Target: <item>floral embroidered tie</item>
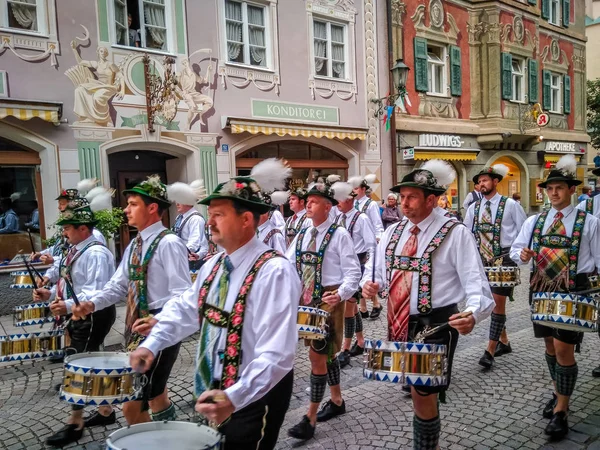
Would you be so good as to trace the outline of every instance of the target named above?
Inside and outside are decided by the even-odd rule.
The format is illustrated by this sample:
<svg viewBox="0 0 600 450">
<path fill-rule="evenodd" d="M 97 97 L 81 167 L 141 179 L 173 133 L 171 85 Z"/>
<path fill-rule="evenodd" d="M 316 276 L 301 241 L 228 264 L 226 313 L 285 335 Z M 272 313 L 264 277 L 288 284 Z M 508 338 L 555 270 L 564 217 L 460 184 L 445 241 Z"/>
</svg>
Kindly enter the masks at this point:
<svg viewBox="0 0 600 450">
<path fill-rule="evenodd" d="M 410 296 L 412 284 L 413 272 L 405 270 L 398 270 L 394 275 L 390 284 L 388 306 L 388 340 L 399 342 L 408 342 L 408 326 L 410 311 Z M 416 255 L 418 244 L 417 234 L 421 231 L 415 224 L 410 230 L 411 235 L 404 245 L 400 256 L 413 257 Z"/>
<path fill-rule="evenodd" d="M 302 284 L 303 288 L 302 295 L 302 301 L 303 305 L 308 305 L 312 303 L 315 286 L 316 267 L 314 263 L 309 264 L 305 263 L 302 272 Z M 311 237 L 307 249 L 305 253 L 311 253 L 316 255 L 316 240 L 318 233 L 317 228 L 312 228 L 311 233 Z"/>
<path fill-rule="evenodd" d="M 71 246 L 66 256 L 65 261 L 63 268 L 65 269 L 65 273 L 63 276 L 62 272 L 57 287 L 57 298 L 64 300 L 69 297 L 69 293 L 65 291 L 67 291 L 66 287 L 66 283 L 64 279 L 66 276 L 66 268 L 69 267 L 77 251 L 76 246 Z"/>
<path fill-rule="evenodd" d="M 139 288 L 138 284 L 142 281 L 130 279 L 128 285 L 125 330 L 125 341 L 128 346 L 131 344 L 131 340 L 133 336 L 132 329 L 134 322 L 140 317 L 139 302 L 138 298 Z M 141 233 L 138 233 L 132 246 L 131 252 L 130 265 L 135 267 L 141 269 L 142 253 L 142 240 Z"/>
<path fill-rule="evenodd" d="M 342 214 L 341 226 L 344 228 L 346 228 L 346 214 Z"/>
<path fill-rule="evenodd" d="M 179 214 L 176 219 L 175 223 L 173 227 L 173 232 L 174 232 L 179 235 L 179 234 L 183 219 L 183 215 L 181 214 Z"/>
<path fill-rule="evenodd" d="M 487 229 L 490 231 L 480 232 L 480 253 L 485 263 L 486 262 L 491 262 L 494 258 L 494 253 L 492 241 L 493 241 L 493 231 L 491 231 L 492 219 L 491 206 L 490 200 L 486 201 L 484 210 L 481 219 L 481 223 L 488 225 Z"/>
</svg>

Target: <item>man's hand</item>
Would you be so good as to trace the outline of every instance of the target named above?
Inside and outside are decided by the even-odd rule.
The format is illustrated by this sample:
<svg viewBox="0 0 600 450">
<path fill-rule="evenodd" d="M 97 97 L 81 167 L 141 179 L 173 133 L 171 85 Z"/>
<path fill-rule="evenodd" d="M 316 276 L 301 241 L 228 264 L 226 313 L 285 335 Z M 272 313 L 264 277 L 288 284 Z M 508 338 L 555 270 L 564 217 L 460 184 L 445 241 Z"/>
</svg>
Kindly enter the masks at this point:
<svg viewBox="0 0 600 450">
<path fill-rule="evenodd" d="M 341 298 L 339 294 L 335 293 L 336 294 L 333 294 L 329 292 L 325 292 L 325 294 L 322 298 L 322 301 L 328 304 L 329 306 L 334 307 L 340 303 L 341 302 Z"/>
<path fill-rule="evenodd" d="M 371 298 L 375 297 L 378 293 L 380 288 L 379 284 L 371 281 L 368 281 L 363 285 L 362 292 L 363 297 L 367 298 Z"/>
<path fill-rule="evenodd" d="M 51 264 L 54 262 L 54 258 L 50 255 L 48 254 L 44 254 L 40 256 L 40 261 L 44 264 Z"/>
<path fill-rule="evenodd" d="M 43 277 L 40 283 L 40 286 L 47 286 L 50 282 L 50 281 L 49 277 Z"/>
<path fill-rule="evenodd" d="M 61 299 L 55 299 L 50 305 L 50 309 L 53 315 L 56 316 L 66 315 L 67 314 L 67 310 L 65 302 Z"/>
<path fill-rule="evenodd" d="M 93 302 L 89 301 L 83 301 L 82 303 L 81 301 L 79 306 L 75 305 L 72 306 L 72 312 L 74 316 L 81 317 L 85 317 L 95 311 L 95 305 Z"/>
<path fill-rule="evenodd" d="M 151 330 L 158 321 L 152 317 L 147 317 L 145 318 L 140 318 L 135 321 L 132 327 L 132 331 L 139 334 L 146 336 L 150 334 Z"/>
<path fill-rule="evenodd" d="M 198 399 L 195 408 L 196 411 L 204 416 L 210 421 L 220 425 L 234 413 L 235 408 L 224 391 L 218 390 L 211 390 L 203 393 Z"/>
<path fill-rule="evenodd" d="M 41 255 L 41 253 L 37 252 L 32 252 L 30 256 L 30 261 L 32 262 L 38 259 Z"/>
<path fill-rule="evenodd" d="M 196 261 L 200 259 L 199 255 L 195 253 L 188 253 L 188 260 L 191 261 Z"/>
<path fill-rule="evenodd" d="M 143 347 L 139 347 L 130 354 L 130 364 L 134 371 L 141 373 L 145 373 L 150 369 L 155 358 L 154 354 L 148 349 Z"/>
<path fill-rule="evenodd" d="M 33 300 L 39 302 L 43 301 L 47 301 L 50 298 L 51 292 L 50 290 L 43 288 L 33 289 Z"/>
<path fill-rule="evenodd" d="M 532 250 L 528 248 L 523 248 L 520 255 L 521 262 L 528 263 L 531 259 L 531 258 L 535 256 L 535 252 Z"/>
<path fill-rule="evenodd" d="M 476 323 L 472 314 L 467 317 L 462 317 L 465 313 L 458 313 L 453 315 L 449 319 L 449 325 L 457 330 L 460 334 L 465 335 L 470 333 L 473 329 Z"/>
</svg>

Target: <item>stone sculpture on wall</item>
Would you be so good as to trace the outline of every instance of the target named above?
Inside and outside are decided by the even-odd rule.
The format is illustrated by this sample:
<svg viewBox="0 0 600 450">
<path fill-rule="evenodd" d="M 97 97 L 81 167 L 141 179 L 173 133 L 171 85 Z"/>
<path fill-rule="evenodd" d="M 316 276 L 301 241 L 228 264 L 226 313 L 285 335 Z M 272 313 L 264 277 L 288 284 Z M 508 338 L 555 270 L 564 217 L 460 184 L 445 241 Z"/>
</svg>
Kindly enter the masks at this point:
<svg viewBox="0 0 600 450">
<path fill-rule="evenodd" d="M 178 81 L 177 92 L 189 108 L 187 116 L 187 130 L 190 130 L 195 117 L 199 115 L 199 121 L 201 125 L 206 125 L 203 117 L 213 106 L 213 99 L 208 95 L 202 93 L 203 86 L 207 84 L 208 90 L 212 84 L 212 77 L 213 65 L 209 63 L 204 76 L 195 72 L 191 66 L 189 58 L 182 59 L 182 69 L 178 76 Z"/>
</svg>

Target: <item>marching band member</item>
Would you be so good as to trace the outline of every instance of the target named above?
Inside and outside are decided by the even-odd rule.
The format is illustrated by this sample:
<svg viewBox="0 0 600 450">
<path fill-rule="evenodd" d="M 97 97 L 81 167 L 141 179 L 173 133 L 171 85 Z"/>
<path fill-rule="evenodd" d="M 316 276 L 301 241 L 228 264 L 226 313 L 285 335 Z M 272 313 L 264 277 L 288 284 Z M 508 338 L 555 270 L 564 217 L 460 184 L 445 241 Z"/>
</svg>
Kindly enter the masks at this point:
<svg viewBox="0 0 600 450">
<path fill-rule="evenodd" d="M 300 187 L 291 192 L 289 196 L 289 209 L 295 213 L 287 219 L 285 228 L 286 242 L 288 246 L 289 246 L 297 234 L 302 229 L 311 226 L 311 223 L 307 216 L 305 207 L 306 203 L 307 189 Z"/>
<path fill-rule="evenodd" d="M 288 430 L 288 435 L 295 438 L 305 440 L 313 438 L 317 422 L 323 422 L 346 412 L 344 401 L 341 394 L 339 361 L 335 356 L 341 349 L 343 334 L 345 302 L 357 292 L 360 275 L 360 267 L 349 232 L 328 220 L 330 209 L 348 196 L 348 192 L 334 192 L 327 181 L 323 183 L 316 183 L 309 191 L 307 197 L 307 214 L 312 223 L 310 227 L 300 231 L 288 249 L 286 255 L 290 261 L 294 261 L 298 274 L 302 279 L 301 305 L 323 308 L 330 313 L 328 321 L 328 336 L 323 340 L 312 342 L 306 340 L 305 345 L 310 345 L 309 356 L 311 363 L 311 374 L 310 378 L 311 392 L 310 404 L 307 413 L 299 423 Z M 331 397 L 317 414 L 320 403 L 324 396 L 326 383 L 330 385 Z"/>
<path fill-rule="evenodd" d="M 106 246 L 97 240 L 92 232 L 97 221 L 89 205 L 74 209 L 66 208 L 60 215 L 57 225 L 62 227 L 62 232 L 70 247 L 66 256 L 60 264 L 61 276 L 56 285 L 50 290 L 43 288 L 34 290 L 33 301 L 52 301 L 50 308 L 54 315 L 65 315 L 71 312 L 75 297 L 80 301 L 90 300 L 103 288 L 115 271 L 113 256 Z M 67 354 L 99 351 L 116 318 L 116 309 L 114 305 L 104 310 L 96 312 L 85 317 L 73 315 L 66 326 L 70 336 L 70 347 L 65 350 Z M 62 447 L 81 438 L 84 426 L 107 425 L 115 423 L 115 414 L 111 406 L 102 406 L 93 414 L 84 421 L 82 405 L 71 405 L 71 415 L 64 427 L 45 441 L 48 445 Z M 75 292 L 71 292 L 65 280 L 69 282 Z"/>
<path fill-rule="evenodd" d="M 129 350 L 136 349 L 143 337 L 133 330 L 133 324 L 138 319 L 147 320 L 154 315 L 160 318 L 159 313 L 170 298 L 182 294 L 191 284 L 188 266 L 188 253 L 183 241 L 162 225 L 161 218 L 163 213 L 170 205 L 165 187 L 156 175 L 130 189 L 124 190 L 123 194 L 127 196 L 127 206 L 125 210 L 129 225 L 137 228 L 138 233 L 124 252 L 124 258 L 113 276 L 100 293 L 72 308 L 74 313 L 80 316 L 105 309 L 127 298 L 125 333 L 126 344 Z M 174 404 L 170 402 L 166 387 L 167 380 L 179 351 L 180 341 L 170 339 L 169 344 L 144 373 L 150 381 L 143 387 L 142 399 L 128 402 L 123 405 L 123 412 L 128 424 L 132 424 L 153 421 L 174 420 L 176 416 Z M 148 405 L 151 409 L 152 415 L 148 414 Z"/>
<path fill-rule="evenodd" d="M 257 239 L 272 248 L 284 254 L 287 247 L 283 233 L 280 228 L 275 226 L 272 220 L 269 219 L 271 210 L 272 212 L 281 205 L 286 203 L 288 199 L 289 193 L 284 191 L 276 191 L 270 194 L 263 193 L 263 202 L 272 207 L 268 213 L 261 214 L 257 230 Z"/>
<path fill-rule="evenodd" d="M 486 167 L 473 177 L 473 182 L 479 186 L 480 193 L 483 197 L 470 205 L 466 213 L 464 223 L 474 234 L 484 266 L 495 266 L 499 260 L 502 266 L 515 266 L 509 255 L 511 246 L 518 234 L 526 218 L 523 208 L 514 200 L 501 195 L 497 192 L 498 183 L 508 174 L 509 168 L 502 164 L 497 164 L 490 167 Z M 491 286 L 491 290 L 494 297 L 495 307 L 491 317 L 488 346 L 478 363 L 485 368 L 490 369 L 494 362 L 494 357 L 513 352 L 506 331 L 506 298 L 513 295 L 513 287 L 501 287 Z"/>
<path fill-rule="evenodd" d="M 280 209 L 271 209 L 268 214 L 268 218 L 270 222 L 274 225 L 273 226 L 279 229 L 283 232 L 285 231 L 286 222 L 282 214 L 279 210 Z"/>
<path fill-rule="evenodd" d="M 273 182 L 274 174 L 283 183 L 289 171 L 279 160 L 265 160 L 254 167 L 250 177 L 237 177 L 218 185 L 213 194 L 200 202 L 208 206 L 208 220 L 215 242 L 225 249 L 203 265 L 192 288 L 168 302 L 158 322 L 154 320 L 136 326 L 140 332 L 146 333 L 151 329 L 150 335 L 131 356 L 131 365 L 146 370 L 160 350 L 175 339 L 180 340 L 200 330 L 195 383 L 196 410 L 218 426 L 218 431 L 225 436 L 224 450 L 256 448 L 263 450 L 273 449 L 292 395 L 293 383 L 293 365 L 297 342 L 296 324 L 300 282 L 292 264 L 285 258 L 254 237 L 260 215 L 266 215 L 271 207 L 263 202 L 260 188 Z"/>
<path fill-rule="evenodd" d="M 356 194 L 352 191 L 352 184 L 337 182 L 332 185 L 332 189 L 337 193 L 347 192 L 348 196 L 337 204 L 338 213 L 336 223 L 348 231 L 353 241 L 355 252 L 359 261 L 362 273 L 364 273 L 364 266 L 368 258 L 373 256 L 373 251 L 377 244 L 375 233 L 367 216 L 354 208 L 354 199 Z M 342 352 L 337 356 L 342 369 L 350 363 L 350 357 L 364 354 L 364 341 L 362 317 L 359 313 L 357 303 L 360 298 L 361 293 L 359 289 L 345 304 L 344 339 L 342 346 Z M 353 335 L 356 334 L 356 340 L 351 349 Z"/>
<path fill-rule="evenodd" d="M 571 198 L 581 181 L 576 179 L 576 161 L 573 155 L 563 155 L 550 172 L 546 180 L 537 186 L 545 189 L 552 207 L 549 211 L 529 217 L 524 224 L 510 251 L 511 258 L 517 263 L 523 265 L 533 261 L 530 291 L 530 297 L 535 292 L 552 292 L 567 293 L 590 289 L 588 275 L 595 273 L 600 266 L 600 223 L 597 218 L 571 206 Z M 554 382 L 555 391 L 543 410 L 543 417 L 551 419 L 544 432 L 552 438 L 561 440 L 569 431 L 567 418 L 570 398 L 574 390 L 578 374 L 578 368 L 575 356 L 575 348 L 582 340 L 584 333 L 545 326 L 533 323 L 535 337 L 544 339 L 546 353 L 545 357 L 551 377 Z"/>
<path fill-rule="evenodd" d="M 404 177 L 399 185 L 393 187 L 392 191 L 400 193 L 402 209 L 406 219 L 388 228 L 378 244 L 376 261 L 368 260 L 361 283 L 364 296 L 370 297 L 385 289 L 389 290 L 388 307 L 388 340 L 400 342 L 412 341 L 417 333 L 423 330 L 426 325 L 431 327 L 448 322 L 451 328 L 437 333 L 425 339 L 425 343 L 446 345 L 448 355 L 448 386 L 413 386 L 411 394 L 415 411 L 413 422 L 414 448 L 421 450 L 437 449 L 441 427 L 438 406 L 438 393 L 442 402 L 451 379 L 452 361 L 457 342 L 458 334 L 469 334 L 477 323 L 489 316 L 494 305 L 481 260 L 478 255 L 474 238 L 468 229 L 458 222 L 433 212 L 437 194 L 442 193 L 448 188 L 439 181 L 446 179 L 453 170 L 448 164 L 442 165 L 437 164 L 435 173 L 429 170 L 416 169 Z M 458 302 L 466 298 L 466 310 L 473 314 L 463 318 L 459 315 Z M 372 280 L 372 263 L 376 263 L 375 283 Z"/>
</svg>

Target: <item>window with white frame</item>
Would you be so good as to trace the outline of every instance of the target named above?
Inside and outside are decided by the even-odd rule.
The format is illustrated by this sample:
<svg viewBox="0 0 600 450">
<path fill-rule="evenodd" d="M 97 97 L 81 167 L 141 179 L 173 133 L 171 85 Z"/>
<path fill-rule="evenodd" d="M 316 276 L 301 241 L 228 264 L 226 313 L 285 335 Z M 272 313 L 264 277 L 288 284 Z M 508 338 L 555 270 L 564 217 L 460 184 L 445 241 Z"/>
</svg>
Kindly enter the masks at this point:
<svg viewBox="0 0 600 450">
<path fill-rule="evenodd" d="M 428 94 L 435 95 L 447 95 L 447 67 L 446 48 L 438 46 L 428 45 L 427 48 L 427 59 L 428 83 L 429 89 Z"/>
<path fill-rule="evenodd" d="M 512 96 L 511 101 L 518 102 L 522 103 L 525 102 L 525 61 L 521 59 L 516 58 L 512 57 Z"/>
<path fill-rule="evenodd" d="M 550 2 L 550 13 L 549 22 L 552 24 L 556 25 L 560 25 L 561 23 L 561 0 L 549 0 Z"/>
<path fill-rule="evenodd" d="M 242 1 L 225 0 L 225 17 L 227 52 L 227 62 L 269 68 L 270 48 L 269 43 L 268 12 L 265 6 Z"/>
<path fill-rule="evenodd" d="M 113 0 L 115 44 L 134 47 L 138 47 L 162 51 L 171 51 L 171 33 L 169 29 L 171 5 L 171 0 Z"/>
<path fill-rule="evenodd" d="M 313 19 L 314 55 L 314 75 L 342 79 L 346 79 L 346 65 L 346 42 L 347 42 L 345 25 L 334 23 L 328 21 Z"/>
<path fill-rule="evenodd" d="M 0 19 L 0 27 L 28 32 L 44 34 L 47 33 L 46 27 L 45 8 L 44 0 L 0 0 L 3 11 L 2 17 Z"/>
<path fill-rule="evenodd" d="M 562 113 L 562 75 L 553 73 L 551 74 L 550 93 L 550 98 L 551 102 L 550 107 L 550 111 L 556 113 Z"/>
</svg>

